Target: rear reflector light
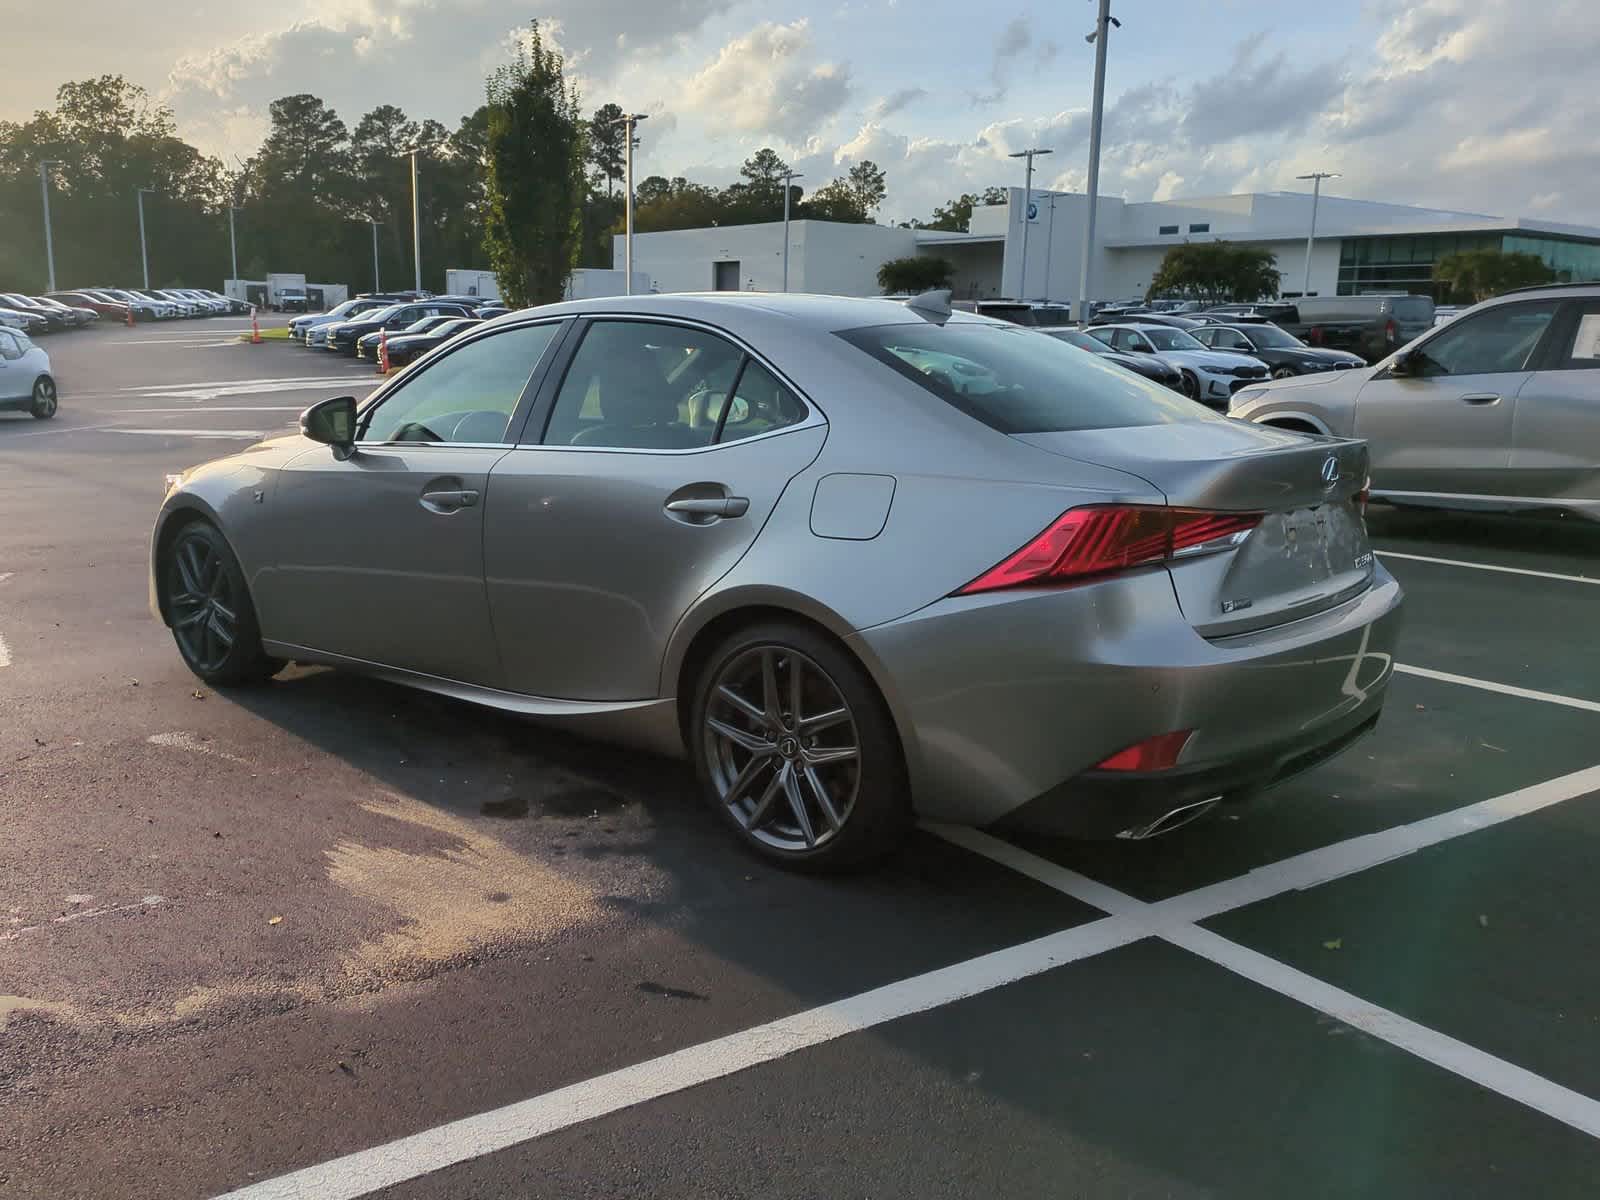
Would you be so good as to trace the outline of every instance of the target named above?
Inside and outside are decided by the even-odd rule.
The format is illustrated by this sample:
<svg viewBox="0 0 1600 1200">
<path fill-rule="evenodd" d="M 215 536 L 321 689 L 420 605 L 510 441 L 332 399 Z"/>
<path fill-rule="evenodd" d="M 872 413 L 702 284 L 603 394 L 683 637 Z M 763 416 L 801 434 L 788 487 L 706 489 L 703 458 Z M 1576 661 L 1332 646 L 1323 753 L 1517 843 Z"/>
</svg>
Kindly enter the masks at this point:
<svg viewBox="0 0 1600 1200">
<path fill-rule="evenodd" d="M 1365 516 L 1371 493 L 1371 480 L 1370 475 L 1365 478 L 1362 488 L 1354 495 L 1354 501 L 1359 512 Z"/>
<path fill-rule="evenodd" d="M 1181 730 L 1157 735 L 1130 746 L 1110 756 L 1098 764 L 1095 769 L 1109 771 L 1147 772 L 1167 769 L 1176 765 L 1194 730 Z"/>
<path fill-rule="evenodd" d="M 1264 514 L 1219 512 L 1140 505 L 1099 505 L 1071 509 L 1025 546 L 962 588 L 956 594 L 967 595 L 1015 587 L 1072 583 L 1130 569 L 1163 563 L 1167 560 L 1232 549 L 1260 523 Z"/>
</svg>

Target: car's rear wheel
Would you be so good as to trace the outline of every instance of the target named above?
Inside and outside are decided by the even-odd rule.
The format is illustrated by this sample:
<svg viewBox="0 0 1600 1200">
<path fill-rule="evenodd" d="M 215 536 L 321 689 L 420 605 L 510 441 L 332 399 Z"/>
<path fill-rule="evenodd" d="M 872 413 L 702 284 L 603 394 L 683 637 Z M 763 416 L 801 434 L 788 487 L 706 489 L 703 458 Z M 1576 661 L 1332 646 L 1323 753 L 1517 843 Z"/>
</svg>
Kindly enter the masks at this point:
<svg viewBox="0 0 1600 1200">
<path fill-rule="evenodd" d="M 708 798 L 749 848 L 769 859 L 802 869 L 831 870 L 861 865 L 893 849 L 903 840 L 912 819 L 901 748 L 886 706 L 866 672 L 848 653 L 824 635 L 798 624 L 774 623 L 750 627 L 729 637 L 709 656 L 697 682 L 689 736 L 697 769 Z"/>
<path fill-rule="evenodd" d="M 282 669 L 284 661 L 267 656 L 262 646 L 256 613 L 239 562 L 219 529 L 203 519 L 187 524 L 168 544 L 161 565 L 161 578 L 169 621 L 182 658 L 193 673 L 212 686 L 236 686 L 264 681 Z"/>
<path fill-rule="evenodd" d="M 1280 365 L 1272 370 L 1271 375 L 1272 378 L 1281 380 L 1295 377 L 1296 373 L 1291 367 Z"/>
<path fill-rule="evenodd" d="M 32 416 L 38 419 L 50 419 L 56 415 L 58 408 L 58 392 L 54 380 L 48 376 L 41 376 L 36 381 L 32 390 L 30 409 Z"/>
</svg>

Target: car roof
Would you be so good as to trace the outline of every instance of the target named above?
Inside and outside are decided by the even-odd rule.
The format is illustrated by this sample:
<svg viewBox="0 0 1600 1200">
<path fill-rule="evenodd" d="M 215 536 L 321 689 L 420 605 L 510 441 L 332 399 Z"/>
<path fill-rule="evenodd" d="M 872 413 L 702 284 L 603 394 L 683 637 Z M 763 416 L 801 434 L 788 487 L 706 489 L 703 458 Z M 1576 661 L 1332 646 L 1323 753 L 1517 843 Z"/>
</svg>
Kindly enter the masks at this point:
<svg viewBox="0 0 1600 1200">
<path fill-rule="evenodd" d="M 924 323 L 928 319 L 904 303 L 881 297 L 850 297 L 797 293 L 733 292 L 672 293 L 606 297 L 569 301 L 518 311 L 515 316 L 650 315 L 704 320 L 712 324 L 758 324 L 793 327 L 796 323 L 816 332 L 831 332 L 868 326 Z M 999 325 L 1007 323 L 954 309 L 945 323 Z"/>
</svg>

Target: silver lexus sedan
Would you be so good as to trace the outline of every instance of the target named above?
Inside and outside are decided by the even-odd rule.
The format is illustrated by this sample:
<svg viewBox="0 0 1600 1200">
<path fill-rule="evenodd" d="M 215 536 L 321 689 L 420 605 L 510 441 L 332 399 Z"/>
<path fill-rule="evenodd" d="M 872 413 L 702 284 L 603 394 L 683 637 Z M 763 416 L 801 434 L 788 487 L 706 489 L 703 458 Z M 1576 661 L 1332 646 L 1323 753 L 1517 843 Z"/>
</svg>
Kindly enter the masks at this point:
<svg viewBox="0 0 1600 1200">
<path fill-rule="evenodd" d="M 1146 837 L 1325 759 L 1372 727 L 1385 700 L 1402 593 L 1370 552 L 1363 523 L 1366 445 L 1239 423 L 1033 330 L 950 310 L 946 293 L 907 302 L 794 295 L 657 295 L 572 302 L 507 315 L 441 347 L 358 403 L 335 397 L 306 410 L 299 430 L 172 478 L 152 535 L 152 602 L 193 672 L 218 687 L 263 682 L 290 660 L 344 667 L 693 761 L 707 798 L 750 848 L 787 864 L 822 868 L 858 863 L 894 846 L 914 819 L 1018 825 L 1092 836 Z"/>
</svg>

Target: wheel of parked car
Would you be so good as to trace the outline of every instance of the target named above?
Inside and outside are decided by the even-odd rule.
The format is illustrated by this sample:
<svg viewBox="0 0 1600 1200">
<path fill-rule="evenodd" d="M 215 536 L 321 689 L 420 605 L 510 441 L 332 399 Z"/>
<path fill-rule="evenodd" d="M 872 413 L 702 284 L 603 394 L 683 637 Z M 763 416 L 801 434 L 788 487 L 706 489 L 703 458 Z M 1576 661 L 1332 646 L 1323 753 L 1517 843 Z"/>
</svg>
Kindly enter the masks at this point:
<svg viewBox="0 0 1600 1200">
<path fill-rule="evenodd" d="M 1190 371 L 1184 368 L 1181 372 L 1181 388 L 1184 395 L 1191 399 L 1198 399 L 1200 395 L 1200 389 L 1197 377 Z"/>
<path fill-rule="evenodd" d="M 1295 377 L 1296 373 L 1290 366 L 1282 365 L 1273 369 L 1271 373 L 1272 378 L 1277 379 L 1286 379 Z"/>
<path fill-rule="evenodd" d="M 58 396 L 56 384 L 50 376 L 40 376 L 36 381 L 32 390 L 30 412 L 36 419 L 49 419 L 54 417 L 58 409 Z"/>
<path fill-rule="evenodd" d="M 706 795 L 752 850 L 791 866 L 822 870 L 852 867 L 882 855 L 902 841 L 910 823 L 909 796 L 899 741 L 882 697 L 861 665 L 831 639 L 797 624 L 777 623 L 749 627 L 729 637 L 710 655 L 696 683 L 689 741 Z"/>
<path fill-rule="evenodd" d="M 192 672 L 213 686 L 241 685 L 263 681 L 283 669 L 283 661 L 269 657 L 262 647 L 256 614 L 241 567 L 223 535 L 206 520 L 197 520 L 184 527 L 166 548 L 161 571 L 163 593 L 180 653 Z"/>
</svg>

